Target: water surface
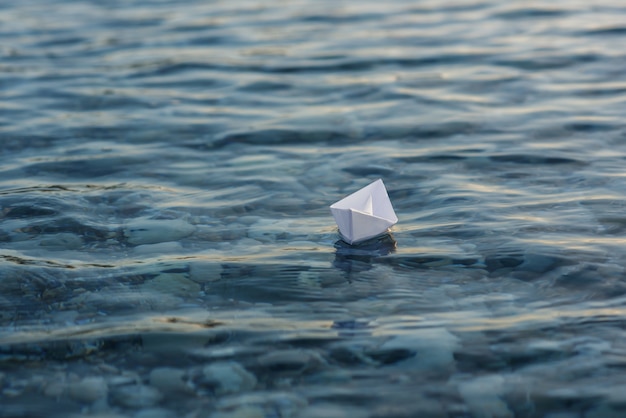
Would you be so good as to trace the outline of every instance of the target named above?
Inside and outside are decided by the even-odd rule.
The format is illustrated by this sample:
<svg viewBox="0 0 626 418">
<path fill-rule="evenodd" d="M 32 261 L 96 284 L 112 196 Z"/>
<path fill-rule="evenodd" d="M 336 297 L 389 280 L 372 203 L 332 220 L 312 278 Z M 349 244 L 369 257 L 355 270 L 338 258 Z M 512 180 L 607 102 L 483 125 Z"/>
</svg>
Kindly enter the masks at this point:
<svg viewBox="0 0 626 418">
<path fill-rule="evenodd" d="M 600 417 L 624 415 L 626 288 L 625 276 L 626 108 L 626 7 L 617 2 L 537 1 L 265 1 L 127 1 L 25 0 L 0 6 L 0 416 L 241 417 Z M 327 206 L 378 178 L 383 178 L 400 221 L 388 235 L 356 247 L 341 242 Z"/>
</svg>

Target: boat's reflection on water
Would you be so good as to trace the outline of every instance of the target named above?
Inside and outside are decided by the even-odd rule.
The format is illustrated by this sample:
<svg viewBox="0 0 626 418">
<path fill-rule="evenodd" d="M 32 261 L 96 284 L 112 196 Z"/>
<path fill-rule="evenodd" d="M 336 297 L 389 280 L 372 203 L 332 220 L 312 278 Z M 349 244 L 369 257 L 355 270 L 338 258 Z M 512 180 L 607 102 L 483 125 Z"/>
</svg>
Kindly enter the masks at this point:
<svg viewBox="0 0 626 418">
<path fill-rule="evenodd" d="M 378 258 L 389 254 L 395 252 L 397 244 L 391 233 L 387 233 L 355 245 L 351 245 L 342 240 L 338 240 L 334 244 L 336 251 L 333 266 L 343 271 L 347 274 L 348 279 L 350 279 L 351 274 L 369 270 L 372 268 L 374 261 Z"/>
</svg>

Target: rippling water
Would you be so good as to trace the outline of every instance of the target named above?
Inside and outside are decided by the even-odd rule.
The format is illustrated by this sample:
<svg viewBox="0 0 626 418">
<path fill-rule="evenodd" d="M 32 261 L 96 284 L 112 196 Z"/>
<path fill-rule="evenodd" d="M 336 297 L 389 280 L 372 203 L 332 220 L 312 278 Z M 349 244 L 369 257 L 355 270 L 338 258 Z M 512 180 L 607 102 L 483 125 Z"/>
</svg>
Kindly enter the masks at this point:
<svg viewBox="0 0 626 418">
<path fill-rule="evenodd" d="M 130 1 L 28 0 L 0 5 L 0 416 L 205 417 L 602 417 L 626 415 L 626 280 L 626 171 L 626 6 L 617 1 L 313 1 Z M 327 206 L 377 178 L 383 178 L 400 221 L 388 235 L 358 247 L 341 242 Z"/>
</svg>

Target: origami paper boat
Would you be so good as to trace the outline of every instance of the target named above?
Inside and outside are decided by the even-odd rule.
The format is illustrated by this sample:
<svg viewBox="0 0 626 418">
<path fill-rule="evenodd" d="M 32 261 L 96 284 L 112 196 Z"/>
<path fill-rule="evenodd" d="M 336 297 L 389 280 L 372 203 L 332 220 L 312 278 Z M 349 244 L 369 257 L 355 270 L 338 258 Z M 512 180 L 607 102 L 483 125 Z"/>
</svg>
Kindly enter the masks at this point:
<svg viewBox="0 0 626 418">
<path fill-rule="evenodd" d="M 351 245 L 377 236 L 384 233 L 399 220 L 395 213 L 382 180 L 378 179 L 369 185 L 344 198 L 329 207 L 339 228 L 340 233 L 343 239 Z"/>
</svg>

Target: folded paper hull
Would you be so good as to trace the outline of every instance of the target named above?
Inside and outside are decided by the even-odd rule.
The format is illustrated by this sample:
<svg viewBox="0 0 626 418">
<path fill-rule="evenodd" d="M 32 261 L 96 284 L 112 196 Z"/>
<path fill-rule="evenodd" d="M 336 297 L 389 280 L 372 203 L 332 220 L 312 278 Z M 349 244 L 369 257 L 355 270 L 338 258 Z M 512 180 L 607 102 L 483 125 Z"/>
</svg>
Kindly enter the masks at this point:
<svg viewBox="0 0 626 418">
<path fill-rule="evenodd" d="M 380 179 L 331 205 L 330 209 L 337 223 L 342 239 L 350 244 L 353 244 L 373 238 L 384 233 L 398 221 L 383 183 Z"/>
</svg>

